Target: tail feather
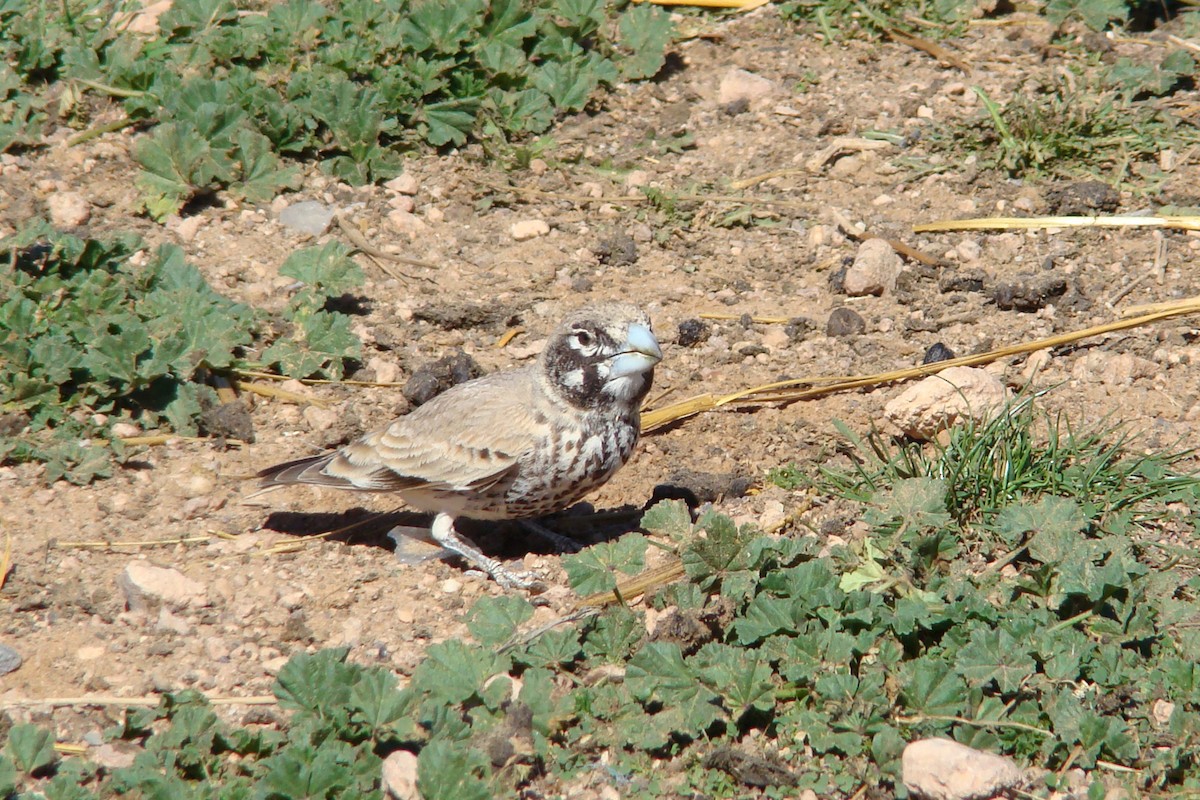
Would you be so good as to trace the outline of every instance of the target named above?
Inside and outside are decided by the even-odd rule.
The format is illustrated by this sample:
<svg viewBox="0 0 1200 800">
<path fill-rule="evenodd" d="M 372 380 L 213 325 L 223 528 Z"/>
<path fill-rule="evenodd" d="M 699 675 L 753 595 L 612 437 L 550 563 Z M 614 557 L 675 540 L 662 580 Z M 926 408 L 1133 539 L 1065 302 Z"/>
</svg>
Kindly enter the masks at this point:
<svg viewBox="0 0 1200 800">
<path fill-rule="evenodd" d="M 311 484 L 345 488 L 352 485 L 345 479 L 325 474 L 323 470 L 337 454 L 327 453 L 321 455 L 303 458 L 275 465 L 257 473 L 262 488 L 294 484 Z"/>
</svg>

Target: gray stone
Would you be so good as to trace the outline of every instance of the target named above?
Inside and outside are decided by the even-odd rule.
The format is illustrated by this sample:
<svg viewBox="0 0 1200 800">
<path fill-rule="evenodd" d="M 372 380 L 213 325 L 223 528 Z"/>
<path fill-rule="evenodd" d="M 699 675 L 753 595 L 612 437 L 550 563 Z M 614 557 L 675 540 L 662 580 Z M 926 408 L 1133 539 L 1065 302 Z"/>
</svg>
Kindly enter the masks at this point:
<svg viewBox="0 0 1200 800">
<path fill-rule="evenodd" d="M 12 672 L 16 670 L 22 665 L 23 661 L 22 657 L 17 651 L 6 645 L 0 643 L 0 675 L 4 675 Z"/>
<path fill-rule="evenodd" d="M 337 210 L 317 201 L 304 201 L 287 207 L 279 215 L 279 222 L 286 227 L 297 232 L 318 236 L 324 234 L 329 228 Z"/>
</svg>

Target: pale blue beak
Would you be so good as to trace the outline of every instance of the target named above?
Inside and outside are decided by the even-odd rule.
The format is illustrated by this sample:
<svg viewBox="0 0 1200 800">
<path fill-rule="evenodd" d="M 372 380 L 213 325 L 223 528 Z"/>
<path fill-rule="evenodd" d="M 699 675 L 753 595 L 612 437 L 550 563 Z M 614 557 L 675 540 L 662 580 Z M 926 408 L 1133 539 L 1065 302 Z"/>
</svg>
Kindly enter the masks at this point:
<svg viewBox="0 0 1200 800">
<path fill-rule="evenodd" d="M 638 324 L 630 324 L 623 352 L 613 359 L 609 374 L 610 379 L 647 372 L 662 360 L 662 352 L 658 342 L 651 330 L 646 326 Z"/>
</svg>

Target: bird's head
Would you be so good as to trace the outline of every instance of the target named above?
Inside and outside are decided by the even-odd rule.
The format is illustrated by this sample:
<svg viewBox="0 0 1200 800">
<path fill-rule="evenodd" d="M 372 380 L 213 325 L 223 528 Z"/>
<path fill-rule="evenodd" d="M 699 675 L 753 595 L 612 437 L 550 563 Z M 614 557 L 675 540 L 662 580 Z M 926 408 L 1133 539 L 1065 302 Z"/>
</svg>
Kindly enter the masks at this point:
<svg viewBox="0 0 1200 800">
<path fill-rule="evenodd" d="M 585 307 L 569 316 L 550 339 L 541 357 L 542 370 L 552 389 L 575 407 L 592 408 L 608 405 L 636 407 L 646 395 L 652 384 L 654 366 L 662 359 L 662 352 L 652 331 L 648 314 L 632 304 L 612 303 Z"/>
</svg>

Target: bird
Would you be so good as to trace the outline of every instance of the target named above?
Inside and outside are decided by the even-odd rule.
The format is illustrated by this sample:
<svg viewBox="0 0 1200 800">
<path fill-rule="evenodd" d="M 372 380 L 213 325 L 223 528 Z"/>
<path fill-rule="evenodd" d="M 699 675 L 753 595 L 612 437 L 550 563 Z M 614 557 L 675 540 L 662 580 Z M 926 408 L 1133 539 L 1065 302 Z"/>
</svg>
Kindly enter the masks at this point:
<svg viewBox="0 0 1200 800">
<path fill-rule="evenodd" d="M 540 585 L 532 574 L 510 570 L 497 560 L 485 555 L 455 529 L 455 519 L 496 520 L 530 520 L 563 510 L 609 480 L 631 457 L 640 433 L 640 408 L 652 385 L 654 369 L 663 356 L 646 311 L 628 302 L 587 305 L 569 314 L 549 339 L 534 364 L 501 371 L 458 384 L 408 413 L 332 452 L 274 465 L 257 473 L 262 488 L 303 483 L 356 491 L 397 493 L 408 506 L 433 515 L 431 538 L 507 588 L 530 589 Z"/>
</svg>

